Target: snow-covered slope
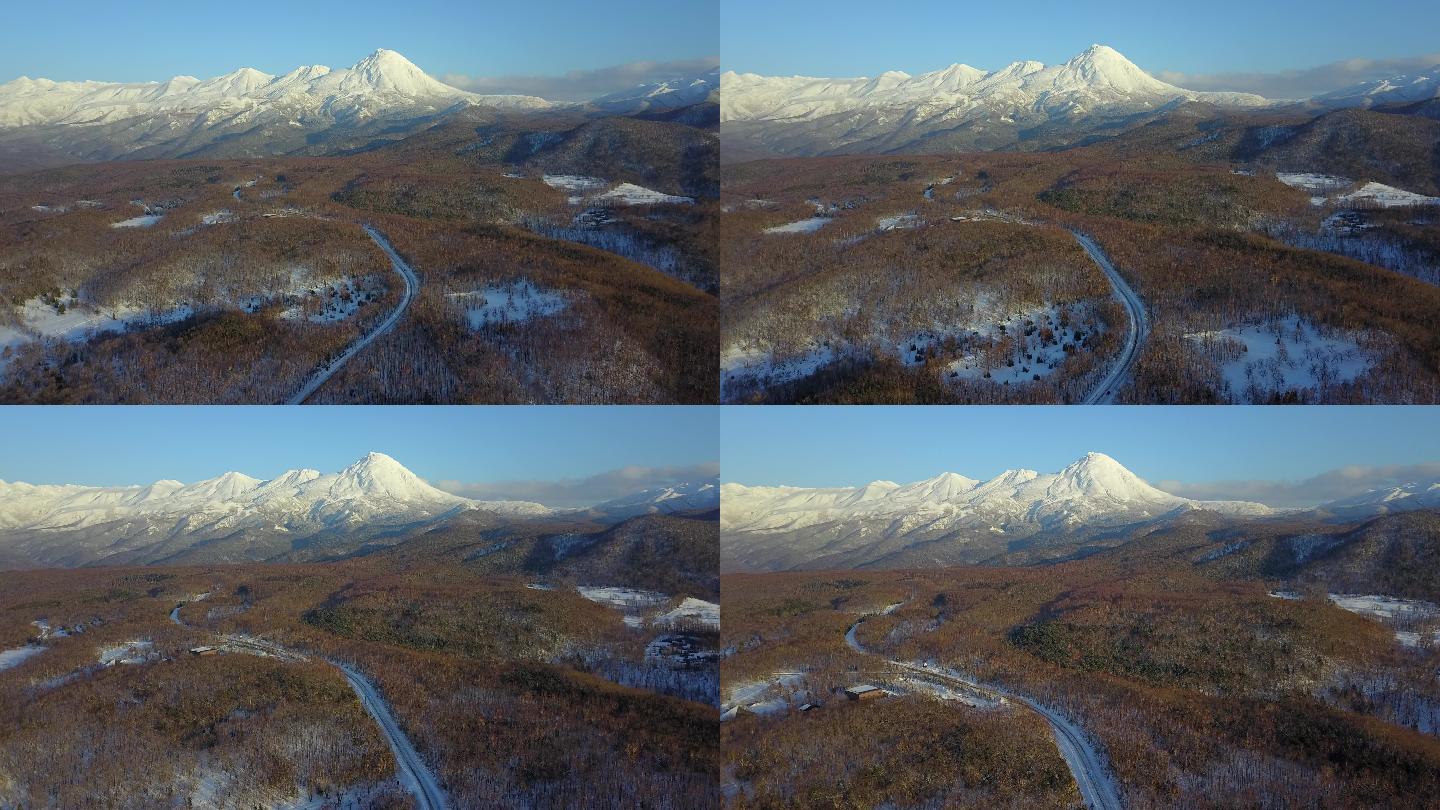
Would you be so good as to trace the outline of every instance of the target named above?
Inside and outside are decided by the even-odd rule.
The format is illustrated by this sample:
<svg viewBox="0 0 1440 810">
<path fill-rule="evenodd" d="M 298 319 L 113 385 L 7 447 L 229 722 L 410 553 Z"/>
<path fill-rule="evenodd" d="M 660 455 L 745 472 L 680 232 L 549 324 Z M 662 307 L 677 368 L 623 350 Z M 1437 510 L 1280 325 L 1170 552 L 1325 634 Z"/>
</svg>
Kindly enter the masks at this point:
<svg viewBox="0 0 1440 810">
<path fill-rule="evenodd" d="M 717 92 L 721 78 L 717 68 L 702 74 L 676 79 L 645 83 L 596 98 L 590 104 L 607 112 L 626 114 L 644 111 L 674 109 L 704 102 Z"/>
<path fill-rule="evenodd" d="M 861 487 L 841 488 L 751 487 L 729 482 L 722 487 L 721 528 L 733 567 L 788 567 L 804 564 L 807 551 L 818 557 L 834 555 L 834 563 L 861 564 L 921 542 L 947 538 L 970 543 L 977 537 L 1021 539 L 1041 534 L 1058 535 L 1101 527 L 1142 523 L 1201 509 L 1228 515 L 1265 516 L 1273 511 L 1260 503 L 1229 501 L 1197 501 L 1166 493 L 1152 486 L 1106 455 L 1092 452 L 1054 475 L 1028 470 L 1011 470 L 983 482 L 952 473 L 906 485 L 881 480 Z"/>
<path fill-rule="evenodd" d="M 1412 103 L 1440 97 L 1440 64 L 1423 71 L 1364 82 L 1316 97 L 1313 101 L 1327 106 L 1340 107 L 1365 107 Z"/>
<path fill-rule="evenodd" d="M 527 96 L 485 96 L 469 93 L 434 80 L 396 51 L 379 49 L 348 69 L 333 70 L 322 65 L 304 66 L 278 77 L 248 67 L 204 81 L 183 75 L 164 82 L 112 83 L 97 81 L 61 82 L 23 77 L 0 86 L 0 128 L 42 124 L 97 125 L 145 115 L 187 113 L 198 115 L 204 124 L 238 116 L 254 121 L 280 113 L 290 119 L 324 113 L 335 117 L 372 115 L 388 108 L 419 107 L 437 110 L 473 104 L 513 108 L 541 108 L 549 105 L 543 99 Z"/>
<path fill-rule="evenodd" d="M 1440 509 L 1440 479 L 1430 479 L 1398 485 L 1377 488 L 1356 496 L 1327 503 L 1322 506 L 1323 510 L 1346 516 L 1361 516 L 1428 509 Z"/>
<path fill-rule="evenodd" d="M 78 161 L 212 157 L 216 158 L 335 154 L 401 138 L 434 124 L 440 117 L 464 113 L 487 116 L 494 110 L 523 111 L 549 108 L 550 103 L 532 96 L 488 96 L 469 93 L 436 81 L 395 51 L 379 49 L 350 68 L 333 70 L 321 65 L 303 66 L 277 77 L 247 67 L 206 81 L 183 75 L 163 82 L 117 83 L 94 81 L 68 82 L 23 78 L 0 85 L 0 152 L 6 153 L 0 171 L 11 163 L 28 167 L 31 159 L 54 165 Z"/>
<path fill-rule="evenodd" d="M 908 107 L 924 118 L 990 105 L 997 111 L 1043 110 L 1058 114 L 1074 114 L 1098 107 L 1124 105 L 1149 107 L 1180 100 L 1204 100 L 1222 104 L 1256 106 L 1269 103 L 1259 96 L 1233 93 L 1203 93 L 1186 90 L 1153 78 L 1112 48 L 1097 44 L 1062 65 L 1048 66 L 1036 61 L 1020 61 L 988 73 L 961 63 L 916 77 L 896 70 L 874 78 L 835 79 L 800 77 L 774 77 L 726 72 L 721 77 L 721 120 L 810 119 L 858 108 Z"/>
<path fill-rule="evenodd" d="M 704 481 L 695 481 L 669 486 L 646 489 L 631 495 L 598 504 L 591 509 L 612 518 L 621 519 L 647 514 L 665 514 L 693 510 L 714 509 L 720 506 L 720 490 L 717 478 Z"/>
<path fill-rule="evenodd" d="M 1270 103 L 1259 96 L 1240 93 L 1205 93 L 1186 90 L 1156 79 L 1108 46 L 1095 45 L 1063 64 L 1050 66 L 1034 61 L 1019 61 L 989 73 L 961 63 L 917 76 L 894 70 L 873 78 L 771 77 L 730 71 L 721 75 L 721 120 L 732 125 L 729 133 L 762 141 L 773 148 L 818 152 L 847 147 L 863 147 L 879 151 L 914 144 L 941 133 L 967 132 L 979 140 L 1015 137 L 1021 129 L 1056 123 L 1111 120 L 1188 101 L 1203 101 L 1219 105 L 1253 107 Z"/>
<path fill-rule="evenodd" d="M 373 452 L 337 473 L 324 474 L 312 469 L 293 470 L 267 481 L 234 472 L 189 485 L 170 480 L 129 487 L 44 486 L 0 482 L 0 544 L 43 563 L 93 563 L 110 559 L 150 561 L 155 555 L 169 556 L 224 539 L 249 538 L 258 558 L 272 556 L 277 536 L 296 539 L 320 535 L 339 537 L 438 521 L 468 510 L 484 510 L 508 517 L 542 516 L 552 511 L 540 504 L 520 501 L 481 502 L 459 497 L 434 488 L 389 456 Z M 226 555 L 248 559 L 244 542 Z"/>
</svg>

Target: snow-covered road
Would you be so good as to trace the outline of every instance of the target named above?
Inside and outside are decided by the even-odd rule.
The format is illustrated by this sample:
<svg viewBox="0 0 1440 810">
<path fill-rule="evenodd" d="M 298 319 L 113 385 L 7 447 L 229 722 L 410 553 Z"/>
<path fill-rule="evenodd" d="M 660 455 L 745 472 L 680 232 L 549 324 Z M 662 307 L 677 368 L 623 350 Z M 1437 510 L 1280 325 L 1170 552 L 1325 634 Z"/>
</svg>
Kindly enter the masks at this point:
<svg viewBox="0 0 1440 810">
<path fill-rule="evenodd" d="M 1130 373 L 1138 356 L 1140 346 L 1148 335 L 1148 315 L 1143 302 L 1118 272 L 1109 258 L 1092 238 L 1072 229 L 1071 234 L 1091 258 L 1102 270 L 1112 286 L 1115 298 L 1122 303 L 1128 313 L 1128 323 L 1121 350 L 1112 368 L 1088 395 L 1082 400 L 1081 404 L 1113 404 L 1116 395 Z"/>
<path fill-rule="evenodd" d="M 286 404 L 302 404 L 352 358 L 377 338 L 393 328 L 413 300 L 420 283 L 418 277 L 410 266 L 406 264 L 382 234 L 370 225 L 364 225 L 364 230 L 384 251 L 391 260 L 393 268 L 402 278 L 404 289 L 401 300 L 395 309 L 376 328 L 353 343 L 341 354 L 320 367 L 305 384 Z"/>
<path fill-rule="evenodd" d="M 389 743 L 396 760 L 402 783 L 415 799 L 418 810 L 443 810 L 448 807 L 447 801 L 433 773 L 427 767 L 390 712 L 388 706 L 373 685 L 357 671 L 343 663 L 331 662 L 341 671 L 369 713 L 376 721 Z"/>
<path fill-rule="evenodd" d="M 953 672 L 896 660 L 886 659 L 891 665 L 932 680 L 970 690 L 997 701 L 1008 699 L 1022 704 L 1042 717 L 1051 726 L 1059 752 L 1069 768 L 1088 810 L 1119 810 L 1123 807 L 1117 790 L 1103 765 L 1100 756 L 1083 733 L 1071 722 L 1058 712 L 1027 697 L 999 687 L 979 683 Z M 845 637 L 847 645 L 856 651 L 865 654 L 873 654 L 860 644 L 856 635 L 859 626 L 868 616 L 858 620 L 850 626 Z"/>
<path fill-rule="evenodd" d="M 387 704 L 374 686 L 354 666 L 329 659 L 322 659 L 339 670 L 379 728 L 391 749 L 396 761 L 398 777 L 403 787 L 414 797 L 417 810 L 448 810 L 448 802 L 435 776 L 426 765 L 395 719 Z M 246 648 L 286 661 L 306 661 L 305 655 L 272 641 L 248 635 L 221 636 L 222 641 L 233 648 Z M 182 602 L 171 611 L 170 618 L 177 624 L 189 627 L 179 616 L 179 610 L 187 602 Z"/>
</svg>

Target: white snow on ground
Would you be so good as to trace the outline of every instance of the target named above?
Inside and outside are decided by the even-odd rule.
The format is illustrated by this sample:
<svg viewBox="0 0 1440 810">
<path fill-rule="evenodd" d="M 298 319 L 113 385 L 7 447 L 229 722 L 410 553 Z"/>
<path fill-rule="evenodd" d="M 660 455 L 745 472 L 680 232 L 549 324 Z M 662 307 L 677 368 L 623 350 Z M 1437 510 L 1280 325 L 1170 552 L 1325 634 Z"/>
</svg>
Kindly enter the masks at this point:
<svg viewBox="0 0 1440 810">
<path fill-rule="evenodd" d="M 219 210 L 202 215 L 202 224 L 209 226 L 225 223 L 235 222 L 237 218 L 230 210 Z"/>
<path fill-rule="evenodd" d="M 543 182 L 550 187 L 574 191 L 597 191 L 608 186 L 609 182 L 601 178 L 573 175 L 555 175 L 545 174 L 542 178 Z"/>
<path fill-rule="evenodd" d="M 833 220 L 832 218 L 816 216 L 794 222 L 764 229 L 763 234 L 782 234 L 813 233 Z"/>
<path fill-rule="evenodd" d="M 670 195 L 630 183 L 622 183 L 609 191 L 598 196 L 596 200 L 600 202 L 616 202 L 627 205 L 680 204 L 692 204 L 696 201 L 691 197 Z"/>
<path fill-rule="evenodd" d="M 789 705 L 784 696 L 765 697 L 768 693 L 785 689 L 801 681 L 805 677 L 797 672 L 783 675 L 778 675 L 766 680 L 743 682 L 729 687 L 729 697 L 722 704 L 722 710 L 727 711 L 737 708 L 743 708 L 757 714 L 773 714 L 786 711 Z"/>
<path fill-rule="evenodd" d="M 919 678 L 907 678 L 899 680 L 904 686 L 923 693 L 927 696 L 943 701 L 954 701 L 963 703 L 973 708 L 985 708 L 999 705 L 991 701 L 985 701 L 972 695 L 964 693 L 946 686 Z"/>
<path fill-rule="evenodd" d="M 340 279 L 321 284 L 310 283 L 307 289 L 292 289 L 281 296 L 286 300 L 303 297 L 318 301 L 318 309 L 310 311 L 306 301 L 298 301 L 281 312 L 279 317 L 286 320 L 297 320 L 303 317 L 312 323 L 323 324 L 342 322 L 354 316 L 365 302 L 378 299 L 383 292 L 383 288 L 379 280 L 372 276 L 361 278 L 346 276 Z M 253 298 L 254 306 L 246 306 L 252 311 L 264 302 Z"/>
<path fill-rule="evenodd" d="M 40 645 L 26 645 L 22 647 L 0 650 L 0 671 L 15 667 L 32 657 L 44 651 L 48 648 Z"/>
<path fill-rule="evenodd" d="M 692 620 L 718 630 L 720 625 L 720 608 L 718 604 L 687 596 L 678 606 L 671 610 L 657 615 L 654 621 L 658 624 L 673 624 L 681 620 Z"/>
<path fill-rule="evenodd" d="M 1310 322 L 1291 316 L 1261 325 L 1187 334 L 1187 338 L 1218 352 L 1223 377 L 1233 399 L 1238 402 L 1267 400 L 1269 393 L 1296 390 L 1317 390 L 1325 386 L 1353 381 L 1368 371 L 1372 363 L 1355 338 L 1347 335 L 1322 335 Z"/>
<path fill-rule="evenodd" d="M 1422 639 L 1433 643 L 1440 642 L 1440 630 L 1425 631 L 1415 627 L 1414 623 L 1440 618 L 1440 606 L 1426 601 L 1401 599 L 1384 595 L 1331 594 L 1327 596 L 1336 606 L 1353 613 L 1375 619 L 1392 626 L 1399 625 L 1402 629 L 1394 629 L 1394 636 L 1397 642 L 1405 647 L 1416 648 L 1421 645 Z"/>
<path fill-rule="evenodd" d="M 164 215 L 154 215 L 148 214 L 117 222 L 111 224 L 111 228 L 120 228 L 151 227 L 162 219 Z"/>
<path fill-rule="evenodd" d="M 471 328 L 477 330 L 491 323 L 520 323 L 535 317 L 544 317 L 559 313 L 567 307 L 567 300 L 561 293 L 541 289 L 527 279 L 521 279 L 506 285 L 492 285 L 472 292 L 452 293 L 446 297 L 465 306 L 465 316 Z"/>
<path fill-rule="evenodd" d="M 28 301 L 16 313 L 23 322 L 23 327 L 0 327 L 0 348 L 26 342 L 37 337 L 73 340 L 85 339 L 96 333 L 110 331 L 123 331 L 133 326 L 179 322 L 194 315 L 193 309 L 187 306 L 180 306 L 165 310 L 149 310 L 131 305 L 100 308 L 70 299 L 63 302 L 65 309 L 64 313 L 36 298 Z"/>
<path fill-rule="evenodd" d="M 1268 592 L 1269 597 L 1292 601 L 1300 600 L 1303 598 L 1301 594 L 1292 591 L 1273 590 Z"/>
<path fill-rule="evenodd" d="M 804 378 L 834 361 L 837 356 L 831 347 L 815 347 L 805 352 L 776 359 L 772 352 L 755 347 L 742 348 L 732 345 L 722 350 L 721 367 L 722 399 L 727 396 L 725 391 L 750 382 L 761 381 L 768 387 Z"/>
<path fill-rule="evenodd" d="M 1281 182 L 1291 187 L 1314 191 L 1333 191 L 1345 188 L 1353 185 L 1354 181 L 1348 178 L 1312 173 L 1277 173 L 1276 177 Z"/>
<path fill-rule="evenodd" d="M 622 619 L 627 626 L 638 629 L 645 625 L 645 618 L 641 612 L 666 602 L 670 599 L 665 593 L 620 587 L 598 586 L 577 586 L 577 590 L 583 598 L 626 612 Z"/>
<path fill-rule="evenodd" d="M 101 665 L 108 666 L 119 664 L 143 664 L 152 656 L 154 643 L 147 640 L 134 640 L 98 649 L 98 660 Z"/>
<path fill-rule="evenodd" d="M 1440 197 L 1431 197 L 1407 191 L 1376 182 L 1370 182 L 1357 190 L 1338 198 L 1342 202 L 1353 204 L 1357 203 L 1378 205 L 1385 208 L 1430 205 L 1440 205 Z"/>
<path fill-rule="evenodd" d="M 1006 335 L 1014 339 L 1015 351 L 1008 357 L 999 358 L 994 367 L 988 367 L 985 353 L 970 353 L 950 363 L 948 369 L 957 379 L 984 380 L 987 370 L 991 381 L 1000 384 L 1016 384 L 1033 382 L 1036 375 L 1044 379 L 1068 358 L 1063 348 L 1067 343 L 1075 343 L 1079 325 L 1087 322 L 1087 317 L 1077 309 L 1072 309 L 1068 326 L 1061 326 L 1057 307 L 1047 306 L 1032 309 L 1006 317 L 1002 320 L 979 329 L 960 329 L 961 333 L 977 331 L 994 340 Z M 944 340 L 944 335 L 929 335 L 901 342 L 896 348 L 901 360 L 907 365 L 918 365 L 924 362 L 921 352 Z M 1041 334 L 1047 328 L 1053 334 L 1048 345 Z"/>
<path fill-rule="evenodd" d="M 921 223 L 919 217 L 915 214 L 908 213 L 885 217 L 877 218 L 876 222 L 878 230 L 883 231 L 913 228 L 918 227 Z"/>
<path fill-rule="evenodd" d="M 1440 606 L 1425 601 L 1400 599 L 1383 595 L 1361 595 L 1329 594 L 1329 599 L 1340 608 L 1354 613 L 1388 621 L 1440 617 Z"/>
<path fill-rule="evenodd" d="M 544 583 L 527 583 L 525 587 L 532 590 L 545 591 L 554 591 L 554 586 Z"/>
</svg>

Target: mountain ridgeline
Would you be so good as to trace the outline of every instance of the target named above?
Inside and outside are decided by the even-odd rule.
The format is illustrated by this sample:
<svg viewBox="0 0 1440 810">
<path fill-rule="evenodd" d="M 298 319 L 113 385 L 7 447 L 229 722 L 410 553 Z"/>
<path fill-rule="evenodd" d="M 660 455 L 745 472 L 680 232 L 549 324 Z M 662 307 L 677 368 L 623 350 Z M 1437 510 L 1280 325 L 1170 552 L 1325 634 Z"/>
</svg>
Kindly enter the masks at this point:
<svg viewBox="0 0 1440 810">
<path fill-rule="evenodd" d="M 717 482 L 701 481 L 648 490 L 582 509 L 555 509 L 532 501 L 467 499 L 435 488 L 387 455 L 373 452 L 337 473 L 325 474 L 313 469 L 290 470 L 268 481 L 233 472 L 188 485 L 170 479 L 128 488 L 0 483 L 0 568 L 65 567 L 96 565 L 332 560 L 391 548 L 436 527 L 450 525 L 457 531 L 503 533 L 531 521 L 560 522 L 579 532 L 598 532 L 620 521 L 673 513 L 704 514 L 718 508 Z"/>
<path fill-rule="evenodd" d="M 24 77 L 0 85 L 0 171 L 37 168 L 79 162 L 144 159 L 261 157 L 283 155 L 338 155 L 371 149 L 421 132 L 457 117 L 483 125 L 502 119 L 537 117 L 556 113 L 595 116 L 632 115 L 703 126 L 711 119 L 718 76 L 715 72 L 639 85 L 583 103 L 552 102 L 535 96 L 475 94 L 434 79 L 398 52 L 381 48 L 347 69 L 308 64 L 277 76 L 248 67 L 206 80 L 180 75 L 162 82 L 119 83 L 98 81 L 64 82 Z"/>
<path fill-rule="evenodd" d="M 1200 525 L 1216 531 L 1257 521 L 1292 521 L 1299 518 L 1318 525 L 1434 508 L 1440 495 L 1440 482 L 1423 482 L 1376 491 L 1309 510 L 1279 510 L 1256 502 L 1194 500 L 1156 489 L 1105 454 L 1090 453 L 1055 474 L 1044 474 L 1029 470 L 1010 470 L 984 482 L 953 473 L 906 485 L 883 480 L 848 488 L 753 487 L 729 482 L 722 487 L 722 571 L 858 569 L 888 569 L 984 563 L 1011 564 L 1071 559 L 1145 537 L 1148 532 L 1174 525 Z"/>
<path fill-rule="evenodd" d="M 916 76 L 893 70 L 872 78 L 775 77 L 729 71 L 720 77 L 722 130 L 727 163 L 767 157 L 853 154 L 947 153 L 978 149 L 1045 150 L 1085 145 L 1160 119 L 1189 103 L 1240 113 L 1269 114 L 1276 110 L 1320 112 L 1345 108 L 1379 109 L 1432 102 L 1440 92 L 1440 66 L 1427 71 L 1365 83 L 1304 100 L 1273 100 L 1249 93 L 1193 91 L 1159 80 L 1107 45 L 1094 45 L 1060 66 L 1025 60 L 988 72 L 961 63 Z"/>
</svg>

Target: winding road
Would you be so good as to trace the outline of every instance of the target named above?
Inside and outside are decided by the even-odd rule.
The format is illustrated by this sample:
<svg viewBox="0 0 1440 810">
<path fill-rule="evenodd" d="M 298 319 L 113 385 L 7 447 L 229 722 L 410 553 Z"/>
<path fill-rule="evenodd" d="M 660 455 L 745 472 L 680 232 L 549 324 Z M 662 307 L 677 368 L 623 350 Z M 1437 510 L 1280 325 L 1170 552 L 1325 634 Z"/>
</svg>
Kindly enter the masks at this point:
<svg viewBox="0 0 1440 810">
<path fill-rule="evenodd" d="M 363 225 L 364 230 L 389 257 L 393 268 L 402 278 L 404 289 L 401 300 L 394 310 L 373 330 L 352 343 L 344 352 L 322 365 L 307 381 L 296 394 L 284 404 L 301 405 L 352 358 L 377 338 L 393 328 L 413 300 L 420 284 L 419 278 L 414 271 L 399 255 L 390 244 L 383 234 L 370 225 Z"/>
<path fill-rule="evenodd" d="M 435 776 L 426 765 L 397 722 L 379 691 L 352 665 L 329 659 L 320 659 L 339 670 L 359 699 L 363 707 L 376 723 L 390 747 L 396 762 L 398 778 L 404 788 L 414 797 L 417 810 L 448 810 L 449 804 Z M 254 650 L 287 661 L 305 661 L 307 657 L 296 651 L 274 642 L 252 636 L 222 636 L 223 640 L 230 645 Z M 179 611 L 187 602 L 181 602 L 171 611 L 170 618 L 177 624 L 189 627 L 179 616 Z"/>
<path fill-rule="evenodd" d="M 1106 276 L 1112 287 L 1114 296 L 1127 310 L 1128 322 L 1120 353 L 1110 371 L 1080 403 L 1085 405 L 1104 404 L 1113 404 L 1121 386 L 1129 375 L 1138 356 L 1140 346 L 1148 335 L 1149 329 L 1147 312 L 1143 302 L 1118 272 L 1109 258 L 1092 238 L 1072 229 L 1071 234 Z"/>
<path fill-rule="evenodd" d="M 1070 770 L 1088 810 L 1121 810 L 1123 806 L 1116 789 L 1102 764 L 1098 753 L 1077 727 L 1058 712 L 1027 697 L 998 687 L 982 684 L 954 673 L 902 661 L 885 659 L 892 666 L 929 679 L 976 692 L 995 701 L 1008 700 L 1018 702 L 1041 716 L 1051 727 L 1059 752 Z M 862 647 L 855 632 L 868 615 L 850 625 L 845 637 L 847 645 L 856 652 L 868 655 L 878 655 Z"/>
</svg>

